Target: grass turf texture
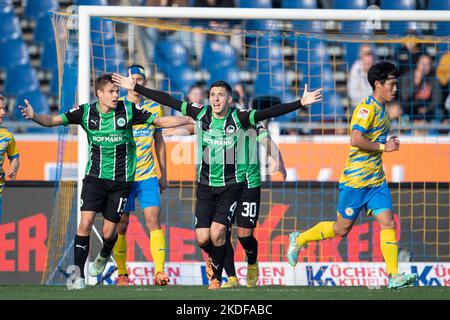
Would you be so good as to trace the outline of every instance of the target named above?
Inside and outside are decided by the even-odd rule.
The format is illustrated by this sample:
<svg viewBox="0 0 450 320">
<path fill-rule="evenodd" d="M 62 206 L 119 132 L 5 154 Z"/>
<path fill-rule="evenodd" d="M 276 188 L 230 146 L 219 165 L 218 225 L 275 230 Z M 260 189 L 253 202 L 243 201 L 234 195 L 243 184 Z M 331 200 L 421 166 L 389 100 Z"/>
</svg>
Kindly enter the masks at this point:
<svg viewBox="0 0 450 320">
<path fill-rule="evenodd" d="M 253 288 L 246 287 L 211 291 L 205 286 L 170 286 L 166 287 L 140 286 L 121 287 L 109 286 L 89 286 L 84 290 L 69 291 L 65 286 L 47 286 L 3 285 L 0 288 L 0 299 L 19 300 L 23 299 L 32 300 L 59 300 L 63 299 L 76 300 L 126 299 L 157 300 L 300 300 L 304 299 L 311 300 L 362 300 L 367 299 L 408 300 L 424 299 L 441 300 L 450 300 L 450 287 L 411 287 L 393 291 L 386 288 L 376 289 L 369 289 L 365 287 L 304 287 L 282 286 L 268 286 Z"/>
</svg>

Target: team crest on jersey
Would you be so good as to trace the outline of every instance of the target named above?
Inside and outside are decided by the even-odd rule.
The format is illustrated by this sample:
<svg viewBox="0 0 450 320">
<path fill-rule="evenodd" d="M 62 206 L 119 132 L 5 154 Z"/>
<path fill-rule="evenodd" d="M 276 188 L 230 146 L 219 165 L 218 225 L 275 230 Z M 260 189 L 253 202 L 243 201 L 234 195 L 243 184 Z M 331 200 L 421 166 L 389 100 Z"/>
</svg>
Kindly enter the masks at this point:
<svg viewBox="0 0 450 320">
<path fill-rule="evenodd" d="M 135 104 L 136 109 L 138 110 L 142 110 L 143 109 L 143 105 Z"/>
<path fill-rule="evenodd" d="M 359 112 L 358 113 L 358 118 L 366 119 L 367 118 L 369 114 L 369 110 L 364 108 L 360 108 Z"/>
<path fill-rule="evenodd" d="M 345 209 L 345 214 L 350 217 L 354 215 L 354 211 L 353 208 L 349 207 Z"/>
<path fill-rule="evenodd" d="M 226 132 L 232 134 L 230 133 L 234 133 L 236 129 L 235 126 L 231 125 L 229 125 L 228 127 L 227 125 Z"/>
<path fill-rule="evenodd" d="M 124 127 L 126 123 L 126 120 L 123 118 L 119 118 L 117 121 L 117 126 L 120 127 Z"/>
</svg>

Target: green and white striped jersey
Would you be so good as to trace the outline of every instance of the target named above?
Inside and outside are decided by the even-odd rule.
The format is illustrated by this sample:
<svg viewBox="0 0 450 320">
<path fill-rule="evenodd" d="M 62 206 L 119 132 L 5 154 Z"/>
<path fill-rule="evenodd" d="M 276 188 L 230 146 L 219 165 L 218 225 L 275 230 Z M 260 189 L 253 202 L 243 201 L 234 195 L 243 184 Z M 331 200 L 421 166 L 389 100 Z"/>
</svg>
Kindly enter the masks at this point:
<svg viewBox="0 0 450 320">
<path fill-rule="evenodd" d="M 214 187 L 220 187 L 237 183 L 246 182 L 249 156 L 246 129 L 250 128 L 255 125 L 253 118 L 254 110 L 239 110 L 235 108 L 229 108 L 226 116 L 221 119 L 215 117 L 210 106 L 200 106 L 188 103 L 183 103 L 181 110 L 184 115 L 188 115 L 196 120 L 198 141 L 198 154 L 201 158 L 197 172 L 198 176 L 197 179 L 199 183 L 205 184 Z M 259 165 L 259 160 L 255 163 Z"/>
<path fill-rule="evenodd" d="M 98 101 L 91 104 L 85 104 L 77 106 L 66 112 L 61 115 L 64 125 L 73 124 L 77 124 L 81 126 L 87 135 L 89 147 L 89 158 L 85 174 L 92 177 L 121 182 L 134 181 L 134 177 L 136 169 L 136 147 L 133 136 L 132 126 L 136 124 L 152 123 L 157 115 L 151 113 L 144 109 L 136 107 L 136 105 L 128 101 L 118 101 L 115 110 L 106 114 L 99 112 Z"/>
</svg>

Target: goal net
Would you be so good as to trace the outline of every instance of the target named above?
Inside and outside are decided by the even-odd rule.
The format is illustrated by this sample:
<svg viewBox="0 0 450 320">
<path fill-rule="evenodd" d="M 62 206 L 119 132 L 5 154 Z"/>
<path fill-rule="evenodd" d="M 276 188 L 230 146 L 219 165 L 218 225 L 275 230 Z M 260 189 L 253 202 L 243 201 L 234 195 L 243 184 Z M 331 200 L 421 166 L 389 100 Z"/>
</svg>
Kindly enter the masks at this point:
<svg viewBox="0 0 450 320">
<path fill-rule="evenodd" d="M 287 168 L 287 181 L 283 182 L 279 173 L 274 173 L 271 163 L 263 153 L 261 210 L 255 234 L 259 244 L 259 261 L 268 273 L 261 275 L 260 284 L 312 284 L 305 274 L 305 282 L 284 262 L 289 233 L 295 230 L 306 230 L 321 221 L 335 219 L 338 194 L 338 181 L 348 153 L 350 119 L 356 104 L 372 93 L 366 79 L 367 68 L 378 61 L 391 61 L 401 69 L 397 99 L 386 107 L 392 121 L 391 134 L 401 138 L 401 151 L 383 155 L 384 170 L 391 189 L 397 226 L 401 262 L 450 262 L 449 167 L 450 160 L 449 125 L 449 87 L 450 59 L 448 23 L 432 21 L 380 21 L 375 18 L 351 21 L 337 16 L 320 16 L 315 20 L 287 20 L 272 10 L 273 19 L 246 19 L 237 15 L 235 20 L 209 16 L 207 20 L 193 16 L 189 19 L 175 16 L 164 19 L 144 16 L 148 8 L 133 7 L 129 17 L 107 13 L 108 17 L 90 16 L 89 44 L 79 37 L 81 22 L 76 12 L 54 14 L 53 21 L 57 37 L 61 113 L 74 105 L 94 100 L 92 79 L 103 73 L 117 72 L 125 75 L 128 65 L 139 64 L 145 67 L 150 87 L 165 91 L 185 101 L 193 86 L 198 85 L 202 92 L 200 99 L 207 104 L 206 90 L 213 81 L 225 80 L 233 87 L 236 106 L 240 108 L 267 108 L 278 102 L 290 102 L 301 96 L 305 83 L 310 89 L 324 88 L 323 101 L 305 110 L 271 120 L 268 125 L 273 140 L 278 144 Z M 195 137 L 165 136 L 169 189 L 162 194 L 161 221 L 167 242 L 166 267 L 175 284 L 201 284 L 207 282 L 204 270 L 205 256 L 195 243 L 194 223 L 196 158 Z M 363 211 L 348 236 L 309 244 L 300 257 L 300 267 L 310 264 L 348 262 L 356 265 L 372 261 L 381 271 L 384 267 L 379 242 L 379 225 Z M 73 264 L 72 241 L 77 225 L 77 182 L 60 181 L 49 235 L 47 265 L 42 282 L 52 284 L 65 283 L 69 266 Z M 135 284 L 152 284 L 152 259 L 149 249 L 149 236 L 140 208 L 131 216 L 127 236 L 129 270 Z M 86 138 L 76 127 L 60 131 L 60 170 L 66 170 L 70 163 L 79 161 L 79 170 L 85 165 L 82 148 L 86 149 Z M 238 276 L 245 278 L 245 254 L 234 234 L 233 239 Z M 98 251 L 100 243 L 91 236 L 92 253 Z M 82 51 L 89 48 L 89 60 L 78 59 Z M 164 106 L 164 115 L 177 114 Z M 103 282 L 112 284 L 114 275 Z M 103 219 L 99 213 L 96 225 Z M 73 146 L 79 144 L 78 155 Z M 79 60 L 86 64 L 80 69 Z"/>
</svg>

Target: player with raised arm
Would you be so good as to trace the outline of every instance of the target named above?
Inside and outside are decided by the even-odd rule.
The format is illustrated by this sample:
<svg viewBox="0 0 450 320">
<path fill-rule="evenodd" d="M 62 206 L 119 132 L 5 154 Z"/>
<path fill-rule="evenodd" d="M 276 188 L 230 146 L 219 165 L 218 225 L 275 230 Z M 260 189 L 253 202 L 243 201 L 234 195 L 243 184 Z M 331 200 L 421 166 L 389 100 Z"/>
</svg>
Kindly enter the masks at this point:
<svg viewBox="0 0 450 320">
<path fill-rule="evenodd" d="M 129 213 L 135 210 L 135 198 L 139 201 L 150 235 L 150 252 L 154 262 L 154 284 L 161 286 L 168 285 L 169 279 L 164 270 L 166 249 L 165 236 L 160 224 L 160 193 L 167 188 L 166 167 L 166 150 L 161 128 L 157 128 L 152 124 L 146 124 L 133 125 L 133 134 L 136 145 L 137 163 L 135 179 L 125 210 L 117 226 L 118 234 L 118 239 L 114 247 L 114 255 L 118 269 L 117 286 L 129 286 L 129 279 L 126 264 L 126 257 L 127 249 L 125 237 L 129 221 Z M 129 89 L 127 95 L 120 100 L 129 101 L 141 108 L 155 114 L 159 117 L 163 116 L 162 109 L 159 104 L 144 97 Z M 133 65 L 128 68 L 129 75 L 139 84 L 145 86 L 147 82 L 144 68 L 139 65 Z M 153 142 L 161 174 L 159 180 L 157 176 L 156 164 L 153 155 Z"/>
<path fill-rule="evenodd" d="M 81 219 L 74 241 L 74 258 L 75 264 L 79 269 L 79 274 L 69 286 L 69 289 L 85 289 L 84 268 L 89 252 L 90 234 L 95 218 L 96 212 L 101 212 L 104 218 L 103 233 L 103 247 L 89 269 L 90 276 L 95 277 L 102 273 L 111 254 L 117 238 L 116 224 L 119 222 L 125 206 L 134 180 L 136 168 L 136 148 L 133 136 L 132 126 L 138 124 L 152 124 L 159 127 L 166 127 L 183 125 L 189 123 L 187 118 L 173 117 L 167 117 L 159 118 L 154 114 L 138 107 L 130 101 L 119 101 L 119 88 L 113 83 L 111 74 L 104 74 L 95 80 L 95 93 L 99 100 L 92 103 L 79 105 L 64 113 L 57 115 L 49 115 L 35 114 L 32 106 L 25 100 L 27 107 L 19 107 L 24 117 L 46 127 L 74 124 L 80 125 L 87 135 L 89 150 L 89 156 L 81 193 Z"/>
<path fill-rule="evenodd" d="M 133 90 L 163 105 L 168 106 L 189 116 L 196 120 L 199 152 L 201 152 L 201 160 L 199 166 L 197 184 L 196 222 L 195 226 L 197 242 L 201 248 L 212 244 L 211 254 L 214 273 L 208 289 L 219 289 L 221 280 L 226 250 L 226 231 L 231 221 L 244 188 L 246 164 L 244 159 L 237 159 L 243 155 L 237 148 L 241 146 L 239 133 L 262 120 L 282 115 L 299 109 L 310 104 L 321 100 L 321 89 L 308 93 L 306 85 L 304 94 L 301 100 L 286 104 L 278 105 L 266 110 L 240 110 L 230 107 L 232 100 L 232 90 L 229 84 L 223 81 L 218 81 L 212 84 L 209 91 L 210 106 L 203 106 L 181 101 L 164 92 L 154 90 L 135 84 L 132 78 L 114 74 L 114 82 L 129 90 Z"/>
<path fill-rule="evenodd" d="M 19 154 L 13 134 L 6 128 L 0 127 L 0 138 L 1 143 L 0 148 L 0 224 L 2 221 L 2 211 L 3 188 L 5 184 L 6 176 L 11 181 L 15 180 L 18 172 L 19 166 Z M 3 96 L 0 94 L 0 126 L 3 124 L 3 121 L 6 114 L 6 110 Z M 10 162 L 10 167 L 9 172 L 5 174 L 3 167 L 5 156 L 6 155 Z"/>
<path fill-rule="evenodd" d="M 386 180 L 382 165 L 382 156 L 384 152 L 393 152 L 399 150 L 400 142 L 398 138 L 394 136 L 387 139 L 390 128 L 390 122 L 385 105 L 395 98 L 397 90 L 397 79 L 399 72 L 395 66 L 387 62 L 381 62 L 371 67 L 368 73 L 368 80 L 373 90 L 372 94 L 358 104 L 354 110 L 350 126 L 350 148 L 348 158 L 339 181 L 339 196 L 336 221 L 325 221 L 318 224 L 302 233 L 298 232 L 291 233 L 287 256 L 288 262 L 294 267 L 297 263 L 299 251 L 311 241 L 317 241 L 337 237 L 345 237 L 351 229 L 362 208 L 367 209 L 368 213 L 374 215 L 380 226 L 380 246 L 386 264 L 389 277 L 388 288 L 396 289 L 411 285 L 417 281 L 418 275 L 414 273 L 406 275 L 398 273 L 398 247 L 391 195 Z"/>
</svg>

